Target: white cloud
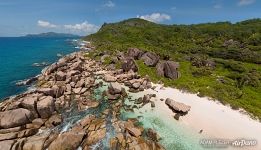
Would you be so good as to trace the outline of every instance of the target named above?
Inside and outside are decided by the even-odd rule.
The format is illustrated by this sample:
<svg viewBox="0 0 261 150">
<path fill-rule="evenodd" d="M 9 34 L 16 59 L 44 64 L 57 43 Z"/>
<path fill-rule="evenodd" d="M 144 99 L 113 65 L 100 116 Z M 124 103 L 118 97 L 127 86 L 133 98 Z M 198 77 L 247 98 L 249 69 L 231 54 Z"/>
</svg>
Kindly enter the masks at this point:
<svg viewBox="0 0 261 150">
<path fill-rule="evenodd" d="M 221 9 L 222 7 L 222 5 L 220 4 L 215 4 L 214 7 L 216 9 Z"/>
<path fill-rule="evenodd" d="M 64 24 L 64 28 L 70 30 L 71 32 L 80 33 L 86 33 L 88 34 L 93 33 L 99 30 L 99 27 L 93 24 L 91 24 L 86 21 L 84 22 L 79 24 L 69 25 L 71 24 L 65 25 Z"/>
<path fill-rule="evenodd" d="M 54 24 L 49 23 L 51 22 L 40 20 L 38 20 L 38 26 L 46 28 L 57 28 L 58 26 Z"/>
<path fill-rule="evenodd" d="M 139 18 L 153 22 L 162 22 L 168 20 L 172 19 L 171 18 L 171 16 L 163 13 L 162 14 L 160 13 L 153 13 L 149 15 L 145 15 L 139 16 L 138 14 L 137 18 Z"/>
<path fill-rule="evenodd" d="M 109 1 L 107 2 L 102 6 L 106 7 L 110 7 L 109 8 L 115 7 L 115 3 L 111 2 L 113 1 Z"/>
<path fill-rule="evenodd" d="M 255 0 L 239 0 L 238 5 L 239 6 L 251 5 L 251 4 L 255 3 Z"/>
</svg>

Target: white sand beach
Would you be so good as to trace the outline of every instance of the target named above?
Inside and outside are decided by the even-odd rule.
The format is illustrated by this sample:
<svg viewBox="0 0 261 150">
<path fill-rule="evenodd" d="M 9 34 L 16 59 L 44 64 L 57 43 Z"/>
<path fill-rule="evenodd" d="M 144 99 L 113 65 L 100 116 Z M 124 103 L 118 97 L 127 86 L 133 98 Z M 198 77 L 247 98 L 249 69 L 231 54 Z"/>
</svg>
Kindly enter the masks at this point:
<svg viewBox="0 0 261 150">
<path fill-rule="evenodd" d="M 171 88 L 160 88 L 163 86 L 158 84 L 152 85 L 158 87 L 154 90 L 151 89 L 131 95 L 136 98 L 143 96 L 145 94 L 157 94 L 156 98 L 151 99 L 155 102 L 156 106 L 155 108 L 151 108 L 150 104 L 145 105 L 145 106 L 138 110 L 135 109 L 135 113 L 140 114 L 144 116 L 146 112 L 152 113 L 158 116 L 163 120 L 170 124 L 177 126 L 181 126 L 190 132 L 194 132 L 194 135 L 198 136 L 197 138 L 225 139 L 231 140 L 242 139 L 253 140 L 257 140 L 257 145 L 253 147 L 243 147 L 243 149 L 261 149 L 261 144 L 259 144 L 261 141 L 261 124 L 259 121 L 251 119 L 248 115 L 242 113 L 237 110 L 234 110 L 229 107 L 207 98 L 203 98 L 199 97 L 195 94 L 185 93 L 177 89 Z M 186 116 L 181 116 L 178 121 L 173 118 L 175 114 L 168 107 L 165 102 L 160 100 L 161 98 L 165 99 L 170 98 L 174 100 L 191 106 L 191 109 Z M 229 149 L 238 149 L 234 147 L 230 146 Z M 204 131 L 200 135 L 199 133 L 200 129 Z"/>
</svg>

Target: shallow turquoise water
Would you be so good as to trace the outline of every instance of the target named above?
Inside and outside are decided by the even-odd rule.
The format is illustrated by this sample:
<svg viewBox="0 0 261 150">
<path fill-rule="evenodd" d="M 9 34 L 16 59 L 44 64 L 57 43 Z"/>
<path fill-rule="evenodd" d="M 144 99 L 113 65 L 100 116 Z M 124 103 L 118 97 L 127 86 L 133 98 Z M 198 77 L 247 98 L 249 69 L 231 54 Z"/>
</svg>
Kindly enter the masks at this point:
<svg viewBox="0 0 261 150">
<path fill-rule="evenodd" d="M 28 79 L 26 78 L 32 77 L 40 73 L 43 67 L 33 67 L 32 64 L 35 63 L 47 62 L 51 63 L 58 60 L 57 53 L 66 54 L 75 51 L 75 44 L 73 44 L 72 39 L 64 38 L 36 38 L 14 37 L 7 37 L 9 38 L 0 37 L 0 99 L 3 99 L 5 97 L 20 93 L 26 90 L 26 87 L 18 87 L 14 84 L 19 80 Z"/>
</svg>

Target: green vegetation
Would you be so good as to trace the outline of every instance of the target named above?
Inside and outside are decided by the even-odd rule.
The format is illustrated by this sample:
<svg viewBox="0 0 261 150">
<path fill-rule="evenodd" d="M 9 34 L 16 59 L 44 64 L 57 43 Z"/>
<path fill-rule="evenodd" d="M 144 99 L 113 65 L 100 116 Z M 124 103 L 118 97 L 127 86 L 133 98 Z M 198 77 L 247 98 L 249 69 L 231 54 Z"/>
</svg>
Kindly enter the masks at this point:
<svg viewBox="0 0 261 150">
<path fill-rule="evenodd" d="M 155 68 L 151 68 L 144 65 L 141 61 L 137 61 L 139 72 L 142 76 L 149 75 L 152 81 L 156 82 L 161 81 L 166 85 L 196 93 L 200 96 L 207 96 L 216 99 L 225 104 L 230 104 L 234 109 L 243 108 L 255 116 L 261 119 L 261 28 L 261 19 L 257 19 L 249 20 L 233 24 L 228 22 L 223 22 L 192 25 L 161 25 L 139 19 L 130 19 L 118 23 L 104 24 L 100 30 L 96 33 L 88 36 L 83 39 L 92 41 L 98 51 L 105 51 L 113 55 L 119 51 L 125 51 L 131 47 L 136 47 L 143 50 L 152 51 L 156 53 L 163 59 L 168 59 L 180 62 L 180 67 L 181 77 L 176 80 L 169 79 L 158 76 Z M 213 66 L 208 65 L 209 62 L 215 62 Z"/>
</svg>

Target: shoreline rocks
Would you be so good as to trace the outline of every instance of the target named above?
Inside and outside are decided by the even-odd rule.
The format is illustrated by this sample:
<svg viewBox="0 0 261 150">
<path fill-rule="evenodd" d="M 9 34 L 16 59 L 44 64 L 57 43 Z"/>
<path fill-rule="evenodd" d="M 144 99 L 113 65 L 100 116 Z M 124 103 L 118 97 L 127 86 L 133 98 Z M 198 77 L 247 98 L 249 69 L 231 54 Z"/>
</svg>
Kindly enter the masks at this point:
<svg viewBox="0 0 261 150">
<path fill-rule="evenodd" d="M 125 121 L 121 120 L 121 110 L 132 111 L 139 108 L 137 105 L 127 105 L 123 102 L 128 95 L 122 84 L 129 86 L 129 91 L 138 92 L 152 87 L 149 79 L 140 77 L 136 72 L 138 69 L 137 65 L 132 57 L 139 60 L 144 53 L 135 49 L 127 55 L 131 55 L 130 56 L 127 60 L 122 69 L 115 70 L 102 65 L 98 62 L 84 57 L 84 52 L 78 52 L 62 57 L 55 63 L 43 70 L 41 75 L 37 76 L 35 90 L 11 97 L 0 103 L 0 150 L 3 146 L 6 150 L 12 149 L 22 149 L 26 150 L 39 149 L 47 149 L 51 150 L 62 149 L 76 149 L 80 147 L 84 149 L 88 149 L 102 140 L 107 138 L 109 132 L 113 129 L 117 135 L 109 140 L 113 142 L 114 138 L 121 144 L 120 148 L 145 149 L 164 149 L 154 138 L 146 139 L 148 137 L 154 137 L 155 133 L 145 134 L 143 127 L 134 125 L 139 121 L 132 119 Z M 105 87 L 107 85 L 102 83 L 102 79 L 110 84 L 105 90 L 104 95 L 101 95 L 102 99 L 96 99 L 95 95 L 96 89 Z M 155 103 L 149 100 L 153 95 L 146 95 L 140 99 L 140 104 L 144 105 L 150 102 L 152 107 L 155 107 Z M 68 123 L 68 128 L 64 127 L 66 122 L 74 117 L 81 120 Z M 148 60 L 149 64 L 155 60 Z M 116 145 L 112 143 L 111 148 Z M 105 110 L 104 105 L 108 105 Z M 146 54 L 148 57 L 152 54 Z M 71 116 L 72 114 L 78 116 Z"/>
</svg>

